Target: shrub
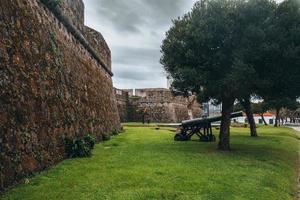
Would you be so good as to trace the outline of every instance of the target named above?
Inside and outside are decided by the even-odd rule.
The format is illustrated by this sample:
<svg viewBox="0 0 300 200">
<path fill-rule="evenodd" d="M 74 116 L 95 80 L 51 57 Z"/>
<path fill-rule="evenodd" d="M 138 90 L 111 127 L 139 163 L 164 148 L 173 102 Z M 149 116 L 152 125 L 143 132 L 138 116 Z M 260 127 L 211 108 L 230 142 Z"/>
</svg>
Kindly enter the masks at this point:
<svg viewBox="0 0 300 200">
<path fill-rule="evenodd" d="M 103 141 L 107 141 L 110 140 L 110 135 L 108 134 L 103 134 Z"/>
<path fill-rule="evenodd" d="M 73 139 L 65 138 L 64 140 L 65 148 L 65 152 L 66 152 L 68 157 L 73 157 L 74 151 L 73 152 L 74 146 L 74 141 Z"/>
<path fill-rule="evenodd" d="M 94 137 L 89 134 L 88 134 L 84 137 L 84 141 L 88 144 L 89 144 L 90 148 L 93 149 L 94 149 L 94 147 L 96 143 L 96 139 Z"/>
<path fill-rule="evenodd" d="M 114 130 L 112 134 L 113 135 L 115 136 L 119 134 L 120 133 L 116 130 Z"/>
<path fill-rule="evenodd" d="M 90 157 L 92 154 L 92 149 L 93 149 L 96 142 L 95 138 L 88 134 L 89 135 L 85 135 L 83 139 L 73 139 L 65 138 L 65 150 L 69 158 L 84 157 Z"/>
</svg>

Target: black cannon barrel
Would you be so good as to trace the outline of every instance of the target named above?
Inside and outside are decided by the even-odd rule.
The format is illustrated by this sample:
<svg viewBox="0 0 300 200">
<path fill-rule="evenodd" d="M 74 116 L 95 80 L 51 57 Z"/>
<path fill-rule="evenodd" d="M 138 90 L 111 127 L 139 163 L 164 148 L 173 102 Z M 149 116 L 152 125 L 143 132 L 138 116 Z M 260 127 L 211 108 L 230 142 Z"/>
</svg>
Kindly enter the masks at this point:
<svg viewBox="0 0 300 200">
<path fill-rule="evenodd" d="M 187 120 L 182 122 L 182 126 L 184 126 L 184 127 L 196 125 L 202 123 L 208 123 L 217 122 L 222 120 L 222 117 L 221 116 L 217 116 L 217 117 L 199 118 L 191 120 Z M 236 112 L 232 113 L 231 114 L 230 118 L 234 118 L 243 116 L 243 112 L 241 110 L 240 112 Z"/>
</svg>

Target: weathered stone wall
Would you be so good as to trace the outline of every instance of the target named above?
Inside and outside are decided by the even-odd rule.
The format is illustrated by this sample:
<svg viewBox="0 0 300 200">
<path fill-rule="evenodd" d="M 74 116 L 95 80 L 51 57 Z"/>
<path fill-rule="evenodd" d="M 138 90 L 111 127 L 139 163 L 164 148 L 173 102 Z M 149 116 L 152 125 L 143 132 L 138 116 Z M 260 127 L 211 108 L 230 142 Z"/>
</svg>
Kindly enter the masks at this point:
<svg viewBox="0 0 300 200">
<path fill-rule="evenodd" d="M 128 111 L 129 97 L 128 92 L 121 90 L 115 88 L 115 92 L 116 96 L 118 110 L 121 122 L 125 122 L 128 121 Z"/>
<path fill-rule="evenodd" d="M 109 48 L 101 33 L 98 32 L 86 26 L 84 26 L 83 29 L 83 33 L 86 38 L 91 46 L 92 46 L 97 54 L 100 58 L 106 65 L 109 70 L 111 70 L 111 53 Z"/>
<path fill-rule="evenodd" d="M 111 66 L 110 59 L 104 59 L 100 64 L 90 52 L 39 0 L 1 0 L 0 9 L 0 123 L 0 190 L 33 173 L 47 168 L 63 159 L 64 155 L 63 137 L 80 137 L 87 133 L 92 134 L 101 142 L 103 134 L 109 134 L 121 127 L 110 73 L 102 65 Z M 107 45 L 101 40 L 98 44 L 105 52 L 109 52 Z"/>
<path fill-rule="evenodd" d="M 84 24 L 84 4 L 82 0 L 58 0 L 59 3 L 62 10 L 64 14 L 68 16 L 72 22 L 78 29 L 83 30 Z M 51 0 L 54 1 L 56 0 Z"/>
<path fill-rule="evenodd" d="M 171 91 L 167 89 L 159 88 L 154 89 L 136 89 L 134 96 L 132 90 L 122 90 L 123 98 L 117 98 L 118 106 L 120 113 L 126 111 L 128 117 L 124 120 L 124 117 L 121 121 L 127 121 L 135 122 L 142 121 L 144 115 L 145 122 L 146 121 L 166 123 L 176 122 L 180 122 L 184 120 L 189 119 L 188 108 L 189 103 L 189 99 L 182 96 L 173 96 Z M 202 113 L 201 106 L 196 102 L 191 103 L 191 109 L 194 118 L 201 117 Z M 129 96 L 126 104 L 123 102 L 126 100 L 125 95 Z M 124 108 L 125 104 L 127 109 Z"/>
</svg>

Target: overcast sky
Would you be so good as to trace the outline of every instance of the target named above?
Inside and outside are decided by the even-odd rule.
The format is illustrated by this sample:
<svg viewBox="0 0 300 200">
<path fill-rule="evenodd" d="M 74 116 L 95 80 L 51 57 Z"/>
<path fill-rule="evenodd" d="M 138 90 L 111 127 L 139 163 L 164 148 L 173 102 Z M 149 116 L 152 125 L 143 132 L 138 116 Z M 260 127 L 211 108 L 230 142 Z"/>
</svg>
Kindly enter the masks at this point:
<svg viewBox="0 0 300 200">
<path fill-rule="evenodd" d="M 162 67 L 159 62 L 160 56 L 160 46 L 165 36 L 165 33 L 171 25 L 171 20 L 188 12 L 192 7 L 196 0 L 84 0 L 85 6 L 85 22 L 88 26 L 97 30 L 102 33 L 112 51 L 112 65 L 114 76 L 114 86 L 121 89 L 136 88 L 140 88 L 167 87 L 167 81 Z"/>
<path fill-rule="evenodd" d="M 121 89 L 132 88 L 141 88 L 166 87 L 167 83 L 163 69 L 159 62 L 160 56 L 160 46 L 166 32 L 172 24 L 170 20 L 182 15 L 191 9 L 196 0 L 84 0 L 85 6 L 85 21 L 86 25 L 97 30 L 102 33 L 111 49 L 112 55 L 112 64 L 114 76 L 114 86 Z"/>
</svg>

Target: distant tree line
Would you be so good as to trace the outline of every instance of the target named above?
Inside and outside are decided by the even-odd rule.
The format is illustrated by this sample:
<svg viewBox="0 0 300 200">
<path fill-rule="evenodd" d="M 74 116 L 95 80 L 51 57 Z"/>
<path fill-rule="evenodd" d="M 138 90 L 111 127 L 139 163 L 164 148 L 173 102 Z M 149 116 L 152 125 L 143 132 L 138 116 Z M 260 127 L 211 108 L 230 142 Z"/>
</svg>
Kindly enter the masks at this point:
<svg viewBox="0 0 300 200">
<path fill-rule="evenodd" d="M 298 113 L 300 113 L 300 106 L 299 102 L 295 100 L 285 99 L 283 98 L 282 100 L 278 102 L 274 101 L 260 101 L 262 102 L 252 103 L 252 101 L 250 105 L 251 107 L 250 108 L 253 113 L 258 114 L 261 118 L 262 122 L 267 126 L 268 124 L 265 119 L 264 115 L 267 111 L 271 111 L 273 112 L 275 111 L 276 120 L 275 121 L 274 126 L 277 127 L 286 123 L 295 123 L 295 118 L 300 118 L 300 116 L 298 116 Z M 244 106 L 239 102 L 234 105 L 234 111 L 240 111 L 242 110 L 246 112 Z M 276 108 L 278 104 L 280 109 L 276 109 Z M 249 124 L 251 124 L 249 121 L 249 117 L 247 117 L 248 119 Z M 257 100 L 259 101 L 259 99 L 255 99 Z M 281 103 L 284 102 L 284 104 Z"/>
<path fill-rule="evenodd" d="M 251 127 L 251 136 L 257 136 L 256 128 L 253 116 L 253 109 L 251 105 L 251 98 L 255 96 L 263 99 L 265 103 L 276 110 L 278 118 L 281 107 L 287 107 L 299 97 L 300 93 L 300 0 L 287 0 L 279 4 L 271 0 L 201 0 L 196 3 L 190 12 L 174 20 L 173 25 L 167 33 L 161 48 L 161 62 L 165 70 L 173 80 L 172 89 L 184 94 L 196 93 L 201 102 L 212 100 L 222 104 L 222 117 L 218 148 L 222 150 L 230 150 L 230 114 L 234 109 L 234 105 L 236 101 L 240 102 L 246 112 Z"/>
</svg>

